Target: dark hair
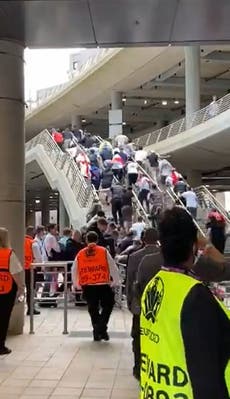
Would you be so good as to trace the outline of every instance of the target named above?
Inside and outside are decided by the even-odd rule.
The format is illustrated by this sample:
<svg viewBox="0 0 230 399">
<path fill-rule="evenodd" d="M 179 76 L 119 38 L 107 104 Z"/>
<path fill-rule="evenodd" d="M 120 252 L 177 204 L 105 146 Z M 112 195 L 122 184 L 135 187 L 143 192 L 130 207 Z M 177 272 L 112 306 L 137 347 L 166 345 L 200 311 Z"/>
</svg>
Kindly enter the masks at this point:
<svg viewBox="0 0 230 399">
<path fill-rule="evenodd" d="M 86 241 L 89 243 L 97 243 L 98 239 L 98 237 L 97 233 L 93 231 L 89 231 L 86 235 Z"/>
<path fill-rule="evenodd" d="M 152 228 L 148 228 L 144 230 L 143 240 L 145 244 L 153 244 L 157 242 L 158 238 L 158 233 L 156 229 Z"/>
<path fill-rule="evenodd" d="M 36 230 L 36 234 L 38 234 L 43 231 L 45 231 L 45 227 L 42 225 L 38 225 L 40 226 L 37 226 Z"/>
<path fill-rule="evenodd" d="M 102 225 L 107 226 L 108 224 L 107 220 L 103 217 L 99 217 L 97 221 L 97 223 Z"/>
<path fill-rule="evenodd" d="M 66 236 L 71 234 L 72 232 L 71 228 L 67 227 L 66 226 L 63 230 L 63 235 Z"/>
<path fill-rule="evenodd" d="M 112 229 L 116 229 L 116 224 L 114 222 L 110 222 L 109 225 L 110 228 Z"/>
<path fill-rule="evenodd" d="M 179 207 L 174 207 L 173 209 L 167 210 L 163 213 L 162 218 L 159 224 L 159 237 L 161 245 L 161 250 L 163 255 L 164 261 L 166 265 L 177 266 L 179 267 L 183 262 L 187 261 L 193 250 L 193 246 L 197 240 L 197 229 L 190 214 L 185 210 Z"/>
<path fill-rule="evenodd" d="M 34 236 L 35 230 L 34 226 L 28 226 L 26 229 L 26 234 L 32 236 Z"/>
<path fill-rule="evenodd" d="M 101 210 L 100 209 L 97 213 L 97 216 L 101 218 L 101 217 L 104 218 L 105 218 L 105 212 Z"/>
<path fill-rule="evenodd" d="M 56 227 L 56 224 L 54 223 L 50 223 L 47 227 L 48 232 L 50 232 L 52 230 Z"/>
<path fill-rule="evenodd" d="M 143 218 L 140 214 L 137 218 L 138 223 L 139 222 L 142 222 L 143 220 Z"/>
</svg>

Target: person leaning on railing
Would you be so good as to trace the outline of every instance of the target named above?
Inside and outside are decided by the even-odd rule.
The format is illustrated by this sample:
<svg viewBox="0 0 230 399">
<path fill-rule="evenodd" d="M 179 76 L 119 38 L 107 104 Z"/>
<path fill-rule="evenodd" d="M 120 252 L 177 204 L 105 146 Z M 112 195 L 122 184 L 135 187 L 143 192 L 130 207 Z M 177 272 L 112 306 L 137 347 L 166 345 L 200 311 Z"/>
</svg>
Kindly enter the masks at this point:
<svg viewBox="0 0 230 399">
<path fill-rule="evenodd" d="M 4 228 L 0 228 L 0 355 L 6 355 L 12 352 L 11 350 L 5 346 L 5 342 L 9 323 L 12 310 L 15 302 L 16 296 L 20 297 L 20 296 L 24 295 L 24 272 L 22 267 L 15 253 L 11 248 L 9 243 L 9 239 L 8 230 Z"/>
</svg>

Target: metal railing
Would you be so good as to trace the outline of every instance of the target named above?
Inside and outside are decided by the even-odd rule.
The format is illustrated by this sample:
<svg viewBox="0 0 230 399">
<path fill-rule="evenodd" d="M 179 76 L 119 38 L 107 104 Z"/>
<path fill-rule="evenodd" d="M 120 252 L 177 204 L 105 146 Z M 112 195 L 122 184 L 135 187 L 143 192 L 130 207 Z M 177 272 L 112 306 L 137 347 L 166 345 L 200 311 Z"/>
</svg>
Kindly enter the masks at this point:
<svg viewBox="0 0 230 399">
<path fill-rule="evenodd" d="M 92 206 L 94 200 L 98 198 L 93 186 L 85 180 L 75 162 L 68 153 L 63 153 L 62 151 L 55 142 L 47 130 L 45 130 L 39 134 L 26 143 L 25 150 L 28 151 L 38 145 L 41 145 L 51 161 L 54 166 L 58 172 L 62 171 L 65 175 L 69 183 L 74 194 L 76 200 L 80 206 L 80 207 L 84 208 Z"/>
<path fill-rule="evenodd" d="M 230 108 L 230 94 L 228 94 L 218 100 L 214 104 L 210 104 L 203 108 L 192 114 L 189 121 L 185 118 L 180 119 L 173 123 L 160 129 L 154 131 L 144 135 L 134 140 L 135 144 L 140 145 L 144 147 L 152 145 L 177 135 L 193 127 L 205 122 L 210 119 L 224 112 Z"/>
<path fill-rule="evenodd" d="M 26 114 L 28 114 L 32 112 L 38 107 L 44 104 L 50 100 L 53 97 L 70 86 L 76 81 L 81 79 L 84 75 L 85 74 L 89 72 L 89 70 L 99 63 L 104 58 L 110 53 L 114 52 L 114 49 L 106 48 L 102 48 L 97 54 L 90 57 L 88 59 L 85 63 L 81 68 L 79 72 L 80 73 L 75 74 L 70 80 L 62 84 L 57 85 L 51 88 L 47 88 L 47 91 L 44 91 L 44 96 L 39 98 L 34 108 L 28 109 L 27 108 Z"/>
<path fill-rule="evenodd" d="M 34 308 L 35 302 L 39 300 L 35 295 L 35 286 L 36 282 L 34 279 L 34 271 L 38 268 L 43 268 L 45 272 L 51 276 L 57 274 L 57 269 L 62 271 L 64 279 L 63 281 L 64 287 L 63 293 L 63 297 L 55 297 L 56 301 L 64 299 L 63 320 L 63 334 L 68 334 L 68 262 L 45 262 L 43 263 L 32 263 L 30 269 L 30 330 L 29 334 L 34 334 Z M 47 297 L 43 298 L 47 303 L 55 301 L 53 298 L 48 295 Z M 52 281 L 44 283 L 51 285 Z M 53 269 L 55 271 L 50 271 Z"/>
<path fill-rule="evenodd" d="M 230 218 L 228 213 L 224 207 L 218 199 L 209 191 L 207 187 L 203 186 L 202 186 L 195 188 L 195 190 L 194 190 L 202 206 L 204 206 L 209 209 L 214 208 L 223 216 L 226 222 L 226 223 L 230 224 Z"/>
</svg>

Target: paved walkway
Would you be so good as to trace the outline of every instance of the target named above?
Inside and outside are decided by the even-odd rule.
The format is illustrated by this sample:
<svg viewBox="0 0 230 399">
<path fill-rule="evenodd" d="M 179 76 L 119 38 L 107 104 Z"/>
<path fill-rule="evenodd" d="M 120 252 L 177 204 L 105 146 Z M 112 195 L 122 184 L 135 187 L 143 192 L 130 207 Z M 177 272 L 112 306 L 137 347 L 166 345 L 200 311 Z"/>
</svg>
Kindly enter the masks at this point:
<svg viewBox="0 0 230 399">
<path fill-rule="evenodd" d="M 138 384 L 132 376 L 132 363 L 131 342 L 129 337 L 130 325 L 130 316 L 127 310 L 115 310 L 112 315 L 110 324 L 111 342 L 93 342 L 90 333 L 91 329 L 87 312 L 85 308 L 73 308 L 69 310 L 69 335 L 62 335 L 63 327 L 63 310 L 59 309 L 43 309 L 40 317 L 36 315 L 35 328 L 35 335 L 29 335 L 29 321 L 27 316 L 24 335 L 9 338 L 7 344 L 13 350 L 12 354 L 0 358 L 0 399 L 13 399 L 17 398 L 24 399 L 34 398 L 39 399 L 55 398 L 78 399 L 138 399 Z"/>
</svg>

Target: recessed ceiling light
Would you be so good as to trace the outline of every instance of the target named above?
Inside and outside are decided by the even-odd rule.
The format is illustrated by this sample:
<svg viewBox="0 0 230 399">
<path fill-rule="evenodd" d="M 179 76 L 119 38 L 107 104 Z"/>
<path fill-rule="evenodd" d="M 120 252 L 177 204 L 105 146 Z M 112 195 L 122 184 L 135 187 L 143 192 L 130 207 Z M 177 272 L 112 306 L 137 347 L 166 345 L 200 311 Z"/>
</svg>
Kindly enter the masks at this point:
<svg viewBox="0 0 230 399">
<path fill-rule="evenodd" d="M 36 199 L 35 202 L 37 204 L 41 203 L 40 202 L 40 199 Z"/>
<path fill-rule="evenodd" d="M 121 124 L 125 126 L 126 124 L 126 122 L 124 122 Z"/>
<path fill-rule="evenodd" d="M 145 106 L 146 105 L 148 101 L 145 99 L 144 102 Z"/>
<path fill-rule="evenodd" d="M 123 103 L 124 102 L 128 101 L 127 100 L 125 96 L 122 98 Z"/>
<path fill-rule="evenodd" d="M 179 100 L 174 100 L 174 104 L 179 104 Z"/>
<path fill-rule="evenodd" d="M 162 105 L 166 106 L 168 104 L 167 100 L 162 100 Z"/>
<path fill-rule="evenodd" d="M 82 123 L 85 123 L 86 121 L 87 120 L 83 118 L 82 121 Z"/>
</svg>

